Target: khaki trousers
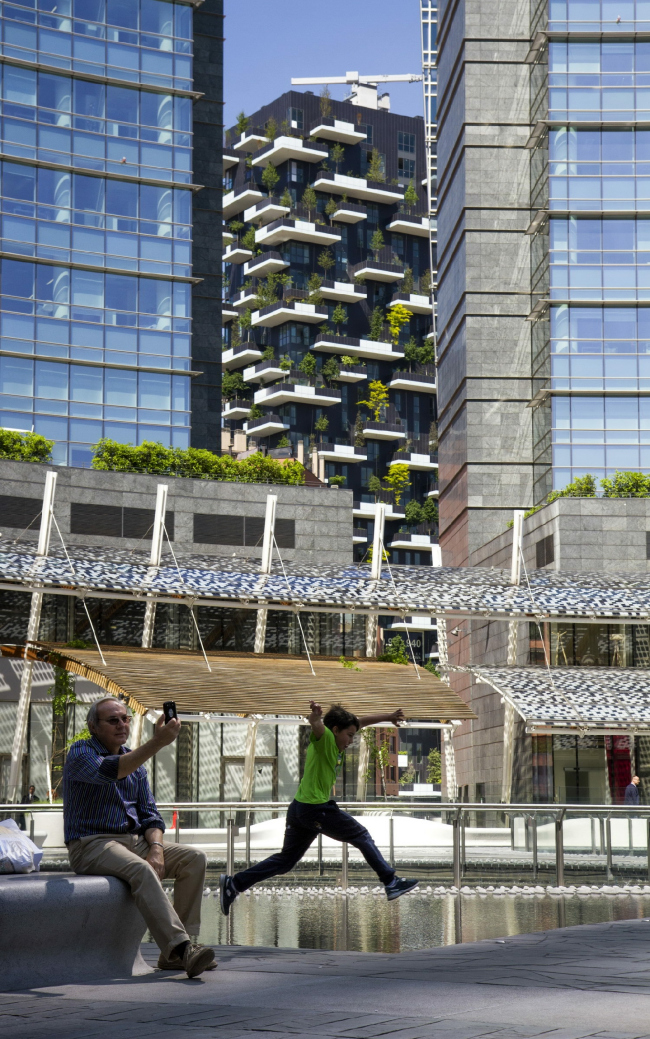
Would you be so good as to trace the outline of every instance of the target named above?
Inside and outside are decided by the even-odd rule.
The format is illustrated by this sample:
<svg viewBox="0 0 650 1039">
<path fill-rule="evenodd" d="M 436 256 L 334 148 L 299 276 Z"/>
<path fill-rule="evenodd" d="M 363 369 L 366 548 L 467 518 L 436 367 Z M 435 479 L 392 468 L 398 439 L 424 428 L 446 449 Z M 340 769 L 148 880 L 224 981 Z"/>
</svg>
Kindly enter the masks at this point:
<svg viewBox="0 0 650 1039">
<path fill-rule="evenodd" d="M 206 857 L 202 851 L 186 846 L 164 842 L 163 852 L 165 868 L 165 878 L 174 877 L 174 902 L 173 907 L 157 875 L 145 859 L 150 847 L 143 837 L 131 834 L 120 835 L 99 834 L 68 842 L 70 865 L 77 874 L 107 875 L 119 877 L 129 885 L 135 902 L 161 952 L 166 956 L 180 943 L 199 933 L 202 895 L 205 881 Z"/>
</svg>

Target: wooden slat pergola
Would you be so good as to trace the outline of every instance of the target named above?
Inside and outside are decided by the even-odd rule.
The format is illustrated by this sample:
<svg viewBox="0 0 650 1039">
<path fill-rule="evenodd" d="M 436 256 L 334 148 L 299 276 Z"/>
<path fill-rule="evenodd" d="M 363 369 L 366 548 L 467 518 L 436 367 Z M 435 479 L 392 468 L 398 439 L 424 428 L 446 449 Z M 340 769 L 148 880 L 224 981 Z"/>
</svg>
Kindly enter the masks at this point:
<svg viewBox="0 0 650 1039">
<path fill-rule="evenodd" d="M 307 658 L 276 654 L 208 654 L 209 670 L 202 655 L 188 652 L 116 648 L 102 648 L 105 665 L 96 649 L 78 650 L 42 644 L 28 648 L 27 658 L 43 660 L 95 683 L 111 694 L 125 698 L 132 711 L 143 714 L 151 709 L 160 710 L 164 701 L 175 700 L 180 713 L 303 715 L 308 712 L 310 699 L 321 702 L 324 708 L 335 702 L 339 702 L 358 715 L 389 711 L 401 706 L 406 718 L 424 721 L 438 721 L 474 719 L 476 715 L 448 685 L 426 670 L 360 658 L 353 661 L 354 668 L 345 667 L 335 658 L 318 658 L 313 661 L 315 676 L 311 672 Z M 0 651 L 7 656 L 24 657 L 25 648 L 20 646 L 1 646 Z"/>
</svg>

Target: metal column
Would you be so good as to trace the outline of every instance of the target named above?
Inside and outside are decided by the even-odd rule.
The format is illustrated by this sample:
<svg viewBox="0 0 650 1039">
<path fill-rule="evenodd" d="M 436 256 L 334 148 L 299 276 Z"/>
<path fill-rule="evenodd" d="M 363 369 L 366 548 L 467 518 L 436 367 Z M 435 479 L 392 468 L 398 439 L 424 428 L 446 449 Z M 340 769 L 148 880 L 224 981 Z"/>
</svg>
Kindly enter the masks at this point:
<svg viewBox="0 0 650 1039">
<path fill-rule="evenodd" d="M 8 788 L 8 802 L 15 803 L 20 797 L 22 792 L 20 788 L 23 756 L 25 745 L 30 711 L 33 661 L 25 659 L 23 668 L 11 758 Z M 33 573 L 35 585 L 39 587 L 38 572 L 44 558 L 48 556 L 52 521 L 52 513 L 57 477 L 55 472 L 49 470 L 46 474 L 37 555 Z M 32 592 L 29 620 L 25 645 L 25 657 L 29 646 L 38 640 L 43 597 L 42 591 Z"/>
<path fill-rule="evenodd" d="M 514 707 L 506 701 L 504 708 L 503 759 L 502 792 L 501 800 L 505 804 L 511 803 L 512 797 L 512 783 L 514 756 L 514 726 L 515 714 Z M 514 510 L 511 574 L 510 583 L 514 586 L 520 585 L 521 569 L 521 554 L 523 535 L 523 526 L 524 510 Z M 517 656 L 518 621 L 512 620 L 509 624 L 508 649 L 507 666 L 516 666 Z"/>
<path fill-rule="evenodd" d="M 268 494 L 267 498 L 262 551 L 261 570 L 262 574 L 271 574 L 277 499 L 277 495 Z M 260 607 L 257 611 L 254 652 L 260 654 L 264 653 L 265 645 L 268 607 Z"/>
<path fill-rule="evenodd" d="M 165 519 L 167 508 L 168 485 L 158 484 L 157 489 L 156 503 L 152 535 L 152 540 L 149 567 L 148 579 L 152 579 L 160 566 L 164 541 L 165 527 Z M 156 599 L 148 596 L 146 603 L 141 646 L 145 649 L 152 648 L 155 623 L 156 609 Z M 133 719 L 129 743 L 131 750 L 139 747 L 142 741 L 144 714 L 136 713 Z"/>
<path fill-rule="evenodd" d="M 562 809 L 557 815 L 555 821 L 556 866 L 556 883 L 558 887 L 564 886 L 564 857 L 563 834 L 563 821 L 566 809 Z"/>
</svg>

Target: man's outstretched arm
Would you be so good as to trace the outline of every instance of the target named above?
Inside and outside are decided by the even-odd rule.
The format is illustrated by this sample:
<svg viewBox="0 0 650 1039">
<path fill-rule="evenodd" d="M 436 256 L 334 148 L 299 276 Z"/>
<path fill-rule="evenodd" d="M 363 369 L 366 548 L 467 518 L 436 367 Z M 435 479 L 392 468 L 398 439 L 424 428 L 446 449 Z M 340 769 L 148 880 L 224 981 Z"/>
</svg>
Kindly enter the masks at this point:
<svg viewBox="0 0 650 1039">
<path fill-rule="evenodd" d="M 174 742 L 180 732 L 181 722 L 177 719 L 172 719 L 166 724 L 163 714 L 158 718 L 152 738 L 140 747 L 119 756 L 117 779 L 125 778 L 157 753 L 164 747 Z"/>
<path fill-rule="evenodd" d="M 359 718 L 360 729 L 369 725 L 378 724 L 384 722 L 389 723 L 397 727 L 405 720 L 402 709 L 397 709 L 390 714 L 384 713 L 363 716 Z"/>
</svg>

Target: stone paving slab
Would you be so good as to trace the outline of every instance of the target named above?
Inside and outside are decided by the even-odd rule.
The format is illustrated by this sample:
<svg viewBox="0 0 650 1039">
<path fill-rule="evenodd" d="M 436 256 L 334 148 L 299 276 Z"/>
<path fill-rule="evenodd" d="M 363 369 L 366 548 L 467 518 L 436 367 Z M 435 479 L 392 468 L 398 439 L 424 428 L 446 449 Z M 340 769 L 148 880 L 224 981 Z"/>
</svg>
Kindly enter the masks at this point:
<svg viewBox="0 0 650 1039">
<path fill-rule="evenodd" d="M 650 1039 L 650 922 L 625 920 L 402 954 L 368 954 L 311 950 L 288 950 L 229 946 L 215 949 L 220 969 L 193 980 L 172 972 L 158 972 L 137 978 L 0 993 L 0 1034 L 3 1039 L 137 1039 L 292 1039 Z M 144 946 L 145 959 L 152 965 L 157 960 L 157 949 Z"/>
</svg>

